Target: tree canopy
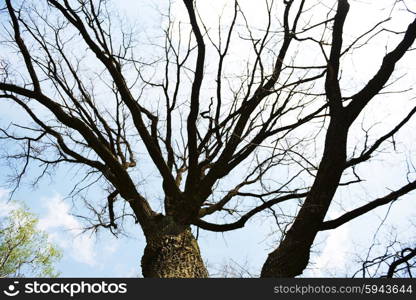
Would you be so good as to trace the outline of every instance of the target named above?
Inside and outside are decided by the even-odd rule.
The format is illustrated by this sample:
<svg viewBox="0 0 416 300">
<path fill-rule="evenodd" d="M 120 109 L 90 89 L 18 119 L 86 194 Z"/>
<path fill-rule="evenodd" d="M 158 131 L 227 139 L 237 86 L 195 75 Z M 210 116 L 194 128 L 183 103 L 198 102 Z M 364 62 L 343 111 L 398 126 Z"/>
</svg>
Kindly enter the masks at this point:
<svg viewBox="0 0 416 300">
<path fill-rule="evenodd" d="M 56 277 L 60 274 L 55 269 L 56 262 L 61 258 L 61 254 L 60 250 L 48 240 L 48 235 L 44 232 L 37 229 L 38 219 L 23 207 L 16 207 L 6 216 L 0 217 L 0 278 L 7 277 Z"/>
</svg>

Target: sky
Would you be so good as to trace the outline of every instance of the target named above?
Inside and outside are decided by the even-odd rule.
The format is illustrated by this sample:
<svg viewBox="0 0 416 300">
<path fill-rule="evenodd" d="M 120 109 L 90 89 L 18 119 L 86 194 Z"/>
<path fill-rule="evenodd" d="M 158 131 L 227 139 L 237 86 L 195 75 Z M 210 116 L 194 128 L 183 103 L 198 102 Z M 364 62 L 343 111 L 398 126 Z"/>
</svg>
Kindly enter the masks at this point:
<svg viewBox="0 0 416 300">
<path fill-rule="evenodd" d="M 89 232 L 83 234 L 83 221 L 75 216 L 87 213 L 82 203 L 73 203 L 67 196 L 77 173 L 65 168 L 57 169 L 53 179 L 40 183 L 35 189 L 25 182 L 13 196 L 13 200 L 24 202 L 39 218 L 39 229 L 47 232 L 51 240 L 62 249 L 64 256 L 57 266 L 63 277 L 141 277 L 140 260 L 145 244 L 140 228 L 128 220 L 125 226 L 127 236 L 115 237 L 105 230 L 100 230 L 97 234 Z M 416 216 L 413 194 L 404 197 L 392 206 L 385 224 L 379 229 L 389 208 L 382 207 L 337 229 L 319 234 L 315 243 L 312 261 L 304 276 L 346 276 L 353 273 L 358 254 L 364 255 L 369 243 L 386 241 L 393 232 L 404 240 L 415 239 L 409 221 Z M 257 275 L 269 252 L 276 247 L 272 234 L 274 224 L 270 220 L 256 219 L 247 224 L 245 228 L 225 233 L 214 233 L 201 230 L 198 237 L 203 258 L 213 275 L 220 274 L 225 265 L 230 264 L 236 268 L 248 269 L 253 275 Z M 354 188 L 340 190 L 326 218 L 332 218 L 367 201 L 383 195 L 405 183 L 406 160 L 414 156 L 416 149 L 412 142 L 416 138 L 414 130 L 416 124 L 414 120 L 395 138 L 401 142 L 398 153 L 386 153 L 368 166 L 359 169 L 366 182 Z M 344 63 L 343 85 L 346 90 L 356 90 L 370 78 L 379 65 L 383 54 L 397 43 L 397 37 L 392 35 L 387 39 L 377 39 L 367 48 L 357 49 L 352 59 L 348 58 Z M 384 96 L 370 105 L 363 114 L 369 125 L 377 123 L 372 132 L 376 136 L 395 124 L 414 103 L 406 100 L 397 105 L 397 94 Z M 369 1 L 350 1 L 351 8 L 346 27 L 346 39 L 359 35 L 377 21 L 389 15 L 386 7 L 394 1 Z M 133 23 L 136 17 L 141 15 L 140 24 L 148 26 L 144 31 L 154 32 L 160 24 L 159 10 L 167 9 L 160 1 L 143 1 L 123 0 L 112 3 L 119 8 L 120 13 Z M 225 20 L 229 11 L 229 2 L 222 0 L 211 2 L 197 1 L 200 12 L 205 22 L 215 28 L 218 12 L 223 11 Z M 416 60 L 411 52 L 399 65 L 397 75 L 408 73 L 402 82 L 403 86 L 416 83 Z M 242 6 L 251 22 L 258 27 L 265 23 L 258 1 L 241 0 Z M 24 119 L 24 115 L 8 104 L 0 103 L 0 126 L 12 120 Z M 7 205 L 11 190 L 6 183 L 6 171 L 0 174 L 0 212 L 11 208 Z M 391 28 L 403 30 L 411 19 L 408 14 L 398 11 Z M 177 20 L 188 20 L 180 0 L 173 3 L 172 14 Z M 97 186 L 89 191 L 89 196 L 95 200 L 104 199 L 105 195 Z M 359 123 L 352 131 L 351 143 L 360 139 Z M 414 91 L 405 96 L 410 99 L 415 96 Z M 2 142 L 0 147 L 7 148 L 11 146 Z M 321 1 L 329 5 L 334 1 Z M 2 165 L 3 170 L 8 166 Z"/>
</svg>

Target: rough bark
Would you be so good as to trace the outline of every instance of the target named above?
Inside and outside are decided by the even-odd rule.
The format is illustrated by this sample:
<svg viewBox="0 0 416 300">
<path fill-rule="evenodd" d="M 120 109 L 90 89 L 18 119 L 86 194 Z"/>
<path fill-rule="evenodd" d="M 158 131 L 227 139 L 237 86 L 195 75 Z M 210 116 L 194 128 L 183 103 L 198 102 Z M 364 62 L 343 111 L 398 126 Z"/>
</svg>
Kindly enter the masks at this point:
<svg viewBox="0 0 416 300">
<path fill-rule="evenodd" d="M 143 277 L 164 278 L 203 278 L 208 277 L 208 273 L 201 257 L 199 247 L 197 241 L 191 232 L 189 226 L 177 224 L 172 217 L 160 216 L 156 222 L 155 226 L 147 231 L 146 238 L 147 242 L 141 262 Z"/>
<path fill-rule="evenodd" d="M 267 259 L 263 266 L 261 274 L 262 277 L 294 277 L 301 274 L 306 267 L 309 261 L 310 251 L 314 240 L 324 219 L 329 206 L 339 184 L 346 158 L 346 147 L 348 126 L 337 122 L 331 122 L 328 129 L 325 148 L 321 164 L 314 183 L 295 221 L 278 248 L 269 254 Z"/>
</svg>

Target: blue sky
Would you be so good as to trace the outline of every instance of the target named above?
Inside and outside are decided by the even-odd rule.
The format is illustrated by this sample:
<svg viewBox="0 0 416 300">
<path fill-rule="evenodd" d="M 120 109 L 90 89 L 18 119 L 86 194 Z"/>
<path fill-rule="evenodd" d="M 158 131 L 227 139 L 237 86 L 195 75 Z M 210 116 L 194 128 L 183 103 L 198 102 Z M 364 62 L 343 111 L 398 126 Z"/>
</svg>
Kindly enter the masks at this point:
<svg viewBox="0 0 416 300">
<path fill-rule="evenodd" d="M 50 237 L 63 251 L 64 257 L 57 267 L 63 277 L 127 277 L 140 275 L 140 259 L 145 245 L 142 233 L 139 226 L 127 220 L 125 227 L 127 236 L 114 237 L 108 231 L 100 230 L 98 234 L 82 233 L 83 223 L 76 215 L 89 214 L 81 202 L 73 203 L 67 196 L 76 180 L 77 176 L 73 169 L 59 168 L 50 180 L 43 181 L 34 189 L 25 180 L 12 199 L 24 202 L 40 219 L 39 228 L 49 233 Z M 346 269 L 349 275 L 357 253 L 361 253 L 373 239 L 382 242 L 388 240 L 390 232 L 395 232 L 404 240 L 414 238 L 412 227 L 408 221 L 416 216 L 414 194 L 404 197 L 392 207 L 384 226 L 377 231 L 389 207 L 381 208 L 333 231 L 319 234 L 315 247 L 311 267 L 305 274 L 323 276 L 331 275 L 344 276 Z M 257 275 L 268 253 L 276 246 L 273 219 L 259 218 L 247 223 L 245 228 L 224 234 L 199 231 L 199 239 L 202 255 L 213 275 L 218 272 L 227 264 L 245 267 Z M 412 128 L 416 128 L 414 119 L 397 137 L 398 145 L 398 153 L 383 153 L 378 160 L 360 169 L 360 173 L 367 181 L 353 188 L 340 189 L 327 217 L 335 217 L 344 211 L 388 193 L 388 188 L 394 189 L 405 183 L 406 162 L 416 154 L 416 148 L 412 141 L 416 140 L 416 135 Z M 390 47 L 395 44 L 396 39 L 392 38 L 386 41 L 378 41 L 366 50 L 360 50 L 355 57 L 346 63 L 344 85 L 348 89 L 354 89 L 369 78 L 379 64 L 386 44 Z M 372 131 L 375 137 L 395 124 L 415 103 L 411 100 L 416 94 L 411 91 L 407 99 L 397 99 L 396 95 L 385 95 L 367 108 L 364 115 L 369 124 L 384 121 Z M 166 9 L 157 1 L 150 2 L 144 1 L 123 0 L 113 2 L 120 10 L 120 15 L 126 15 L 133 24 L 137 15 L 145 16 L 138 21 L 150 31 L 157 29 L 159 16 L 155 8 Z M 347 22 L 346 38 L 351 37 L 362 31 L 362 23 L 369 24 L 385 15 L 384 11 L 371 8 L 370 4 L 351 0 L 352 8 L 350 18 L 355 21 Z M 409 54 L 400 65 L 399 72 L 408 74 L 404 81 L 403 86 L 416 83 L 416 62 L 413 54 Z M 11 120 L 24 120 L 24 116 L 15 106 L 0 102 L 0 125 L 5 126 Z M 226 1 L 219 1 L 212 5 L 200 2 L 208 24 L 215 24 L 217 13 Z M 245 0 L 243 3 L 254 23 L 262 23 L 257 2 Z M 6 172 L 1 172 L 0 177 L 0 196 L 3 207 L 7 207 L 6 203 L 10 189 L 6 183 Z M 92 201 L 105 201 L 105 194 L 100 187 L 93 187 L 88 194 Z M 177 19 L 185 19 L 186 15 L 179 2 L 175 3 L 172 12 Z M 361 139 L 359 124 L 352 129 L 351 142 Z M 392 24 L 396 27 L 404 29 L 409 19 L 405 17 Z M 160 186 L 149 186 L 149 193 L 160 194 Z M 14 145 L 1 141 L 1 150 L 11 149 Z M 34 164 L 29 178 L 39 172 Z M 379 8 L 392 1 L 378 1 Z M 2 163 L 1 168 L 5 171 L 7 167 Z"/>
</svg>

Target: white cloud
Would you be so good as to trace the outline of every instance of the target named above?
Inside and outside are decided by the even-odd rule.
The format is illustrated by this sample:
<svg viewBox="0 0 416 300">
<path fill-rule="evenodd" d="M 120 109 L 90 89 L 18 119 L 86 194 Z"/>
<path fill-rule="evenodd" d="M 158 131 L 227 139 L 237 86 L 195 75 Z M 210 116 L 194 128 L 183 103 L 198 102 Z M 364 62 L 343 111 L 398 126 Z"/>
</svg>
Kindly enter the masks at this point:
<svg viewBox="0 0 416 300">
<path fill-rule="evenodd" d="M 136 267 L 126 267 L 126 265 L 120 264 L 116 264 L 114 268 L 114 272 L 115 272 L 113 276 L 117 277 L 128 278 L 136 278 L 141 276 L 139 269 Z"/>
<path fill-rule="evenodd" d="M 9 193 L 9 191 L 5 189 L 1 189 L 0 187 L 0 217 L 4 217 L 9 215 L 11 211 L 16 209 L 19 208 L 19 204 L 15 202 L 9 201 L 6 199 Z"/>
<path fill-rule="evenodd" d="M 121 277 L 131 278 L 133 278 L 131 277 L 136 278 L 140 276 L 139 273 L 138 269 L 136 267 L 132 267 L 126 272 L 121 274 Z"/>
<path fill-rule="evenodd" d="M 44 199 L 47 211 L 46 215 L 40 219 L 38 225 L 39 229 L 47 231 L 50 237 L 54 242 L 58 243 L 60 247 L 64 248 L 71 253 L 71 256 L 77 261 L 90 265 L 96 265 L 96 253 L 94 247 L 94 239 L 90 236 L 86 234 L 82 234 L 82 226 L 76 218 L 70 214 L 70 209 L 67 203 L 66 204 L 60 195 L 56 195 L 49 199 Z"/>
<path fill-rule="evenodd" d="M 8 195 L 9 191 L 5 189 L 0 188 L 0 199 L 2 199 L 6 196 Z"/>
<path fill-rule="evenodd" d="M 315 261 L 314 267 L 314 275 L 319 277 L 332 276 L 344 276 L 345 274 L 339 272 L 345 272 L 346 265 L 347 261 L 347 251 L 351 245 L 351 241 L 349 232 L 349 228 L 348 224 L 347 224 L 337 229 L 333 230 L 328 236 L 326 240 L 322 251 L 318 257 Z"/>
<path fill-rule="evenodd" d="M 114 254 L 118 249 L 119 247 L 119 242 L 117 241 L 112 240 L 111 243 L 107 243 L 103 248 L 103 251 L 108 255 Z"/>
</svg>

